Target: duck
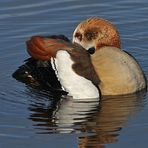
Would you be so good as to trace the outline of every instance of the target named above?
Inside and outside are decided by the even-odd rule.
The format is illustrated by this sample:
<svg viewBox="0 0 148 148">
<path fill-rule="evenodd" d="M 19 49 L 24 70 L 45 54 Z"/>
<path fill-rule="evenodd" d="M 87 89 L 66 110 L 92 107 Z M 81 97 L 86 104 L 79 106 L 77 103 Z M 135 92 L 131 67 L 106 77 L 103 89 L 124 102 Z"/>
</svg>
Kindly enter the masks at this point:
<svg viewBox="0 0 148 148">
<path fill-rule="evenodd" d="M 73 33 L 72 43 L 68 40 L 62 37 L 45 38 L 40 36 L 34 36 L 26 43 L 28 52 L 34 60 L 40 63 L 46 63 L 47 61 L 50 63 L 56 74 L 57 79 L 60 81 L 62 89 L 69 93 L 69 95 L 74 96 L 74 98 L 93 98 L 100 97 L 100 92 L 102 96 L 103 95 L 123 95 L 135 93 L 139 91 L 143 90 L 147 88 L 146 78 L 142 69 L 136 59 L 131 55 L 125 51 L 121 49 L 121 43 L 119 34 L 115 26 L 110 22 L 101 18 L 97 17 L 93 17 L 80 22 Z M 45 75 L 50 77 L 50 72 Z"/>
</svg>

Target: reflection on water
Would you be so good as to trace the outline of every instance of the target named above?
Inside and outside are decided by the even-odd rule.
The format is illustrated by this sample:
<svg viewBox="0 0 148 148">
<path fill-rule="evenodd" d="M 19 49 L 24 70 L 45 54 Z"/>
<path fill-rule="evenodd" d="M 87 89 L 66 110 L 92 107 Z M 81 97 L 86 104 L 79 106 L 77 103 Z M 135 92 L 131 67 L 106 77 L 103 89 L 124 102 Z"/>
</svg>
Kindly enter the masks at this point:
<svg viewBox="0 0 148 148">
<path fill-rule="evenodd" d="M 49 96 L 50 100 L 46 100 L 39 99 L 39 95 L 42 99 L 43 93 L 34 93 L 34 101 L 31 101 L 29 107 L 30 115 L 29 120 L 30 118 L 34 122 L 33 126 L 38 134 L 59 133 L 66 133 L 77 132 L 79 139 L 79 148 L 93 147 L 94 148 L 103 148 L 104 144 L 113 143 L 117 142 L 120 131 L 124 126 L 129 117 L 134 115 L 144 106 L 143 99 L 146 92 L 141 92 L 136 94 L 123 96 L 107 96 L 102 98 L 100 102 L 87 100 L 83 101 L 77 101 L 70 98 L 64 98 L 61 100 L 61 96 Z M 31 96 L 33 91 L 31 89 Z"/>
<path fill-rule="evenodd" d="M 93 129 L 93 132 L 96 134 L 92 136 L 85 136 L 80 138 L 80 148 L 90 147 L 93 146 L 93 148 L 97 148 L 101 147 L 102 148 L 104 146 L 101 146 L 102 144 L 113 143 L 118 141 L 118 136 L 120 133 L 119 131 L 123 128 L 126 123 L 126 122 L 130 116 L 136 114 L 143 106 L 143 98 L 145 94 L 144 92 L 140 92 L 142 93 L 132 95 L 122 96 L 112 96 L 104 97 L 101 102 L 101 108 L 97 113 L 95 117 L 93 119 L 93 123 L 92 121 L 87 123 L 86 127 L 87 131 L 89 129 Z"/>
<path fill-rule="evenodd" d="M 84 124 L 98 111 L 99 100 L 94 100 L 96 99 L 90 100 L 73 100 L 72 98 L 68 97 L 61 97 L 61 94 L 52 96 L 45 92 L 38 92 L 31 88 L 29 88 L 28 95 L 30 90 L 30 96 L 34 97 L 34 101 L 32 101 L 32 99 L 29 107 L 30 113 L 31 113 L 29 118 L 32 120 L 37 122 L 38 123 L 34 124 L 35 128 L 37 128 L 41 130 L 41 131 L 37 133 L 55 133 L 53 132 L 60 133 L 70 133 L 74 131 L 81 131 L 79 125 Z M 44 94 L 44 93 L 49 95 L 47 99 L 47 96 L 43 98 Z"/>
</svg>

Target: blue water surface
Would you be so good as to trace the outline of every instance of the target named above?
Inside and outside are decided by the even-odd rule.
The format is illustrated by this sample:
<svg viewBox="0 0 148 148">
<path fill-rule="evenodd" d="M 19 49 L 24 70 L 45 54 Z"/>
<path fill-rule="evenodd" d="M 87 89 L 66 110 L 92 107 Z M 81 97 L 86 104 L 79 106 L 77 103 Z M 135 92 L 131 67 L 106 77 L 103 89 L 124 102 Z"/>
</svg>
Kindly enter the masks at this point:
<svg viewBox="0 0 148 148">
<path fill-rule="evenodd" d="M 148 95 L 144 92 L 134 95 L 110 97 L 104 97 L 99 105 L 98 102 L 78 102 L 68 99 L 64 99 L 55 104 L 53 95 L 44 91 L 39 91 L 13 79 L 11 75 L 29 56 L 26 51 L 26 47 L 25 43 L 32 35 L 63 34 L 71 39 L 74 29 L 78 23 L 87 18 L 94 16 L 98 16 L 107 19 L 117 26 L 122 42 L 122 48 L 132 54 L 139 62 L 147 78 L 148 76 L 148 0 L 109 0 L 111 1 L 103 0 L 49 0 L 0 0 L 0 107 L 0 148 L 53 148 L 126 148 L 147 148 L 148 142 Z"/>
</svg>

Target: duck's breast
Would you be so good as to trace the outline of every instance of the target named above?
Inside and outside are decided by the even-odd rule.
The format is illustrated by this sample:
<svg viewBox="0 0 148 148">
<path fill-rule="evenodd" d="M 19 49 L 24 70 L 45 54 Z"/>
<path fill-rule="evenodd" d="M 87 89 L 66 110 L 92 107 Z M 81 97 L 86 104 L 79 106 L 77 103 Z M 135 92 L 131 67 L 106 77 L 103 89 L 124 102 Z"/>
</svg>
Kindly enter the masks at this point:
<svg viewBox="0 0 148 148">
<path fill-rule="evenodd" d="M 114 47 L 104 47 L 99 50 L 95 51 L 97 52 L 92 56 L 92 62 L 98 75 L 99 75 L 101 81 L 100 86 L 101 91 L 102 89 L 102 94 L 107 95 L 113 95 L 126 94 L 133 93 L 140 90 L 144 89 L 146 86 L 146 81 L 143 72 L 141 68 L 135 59 L 131 56 L 122 50 Z"/>
</svg>

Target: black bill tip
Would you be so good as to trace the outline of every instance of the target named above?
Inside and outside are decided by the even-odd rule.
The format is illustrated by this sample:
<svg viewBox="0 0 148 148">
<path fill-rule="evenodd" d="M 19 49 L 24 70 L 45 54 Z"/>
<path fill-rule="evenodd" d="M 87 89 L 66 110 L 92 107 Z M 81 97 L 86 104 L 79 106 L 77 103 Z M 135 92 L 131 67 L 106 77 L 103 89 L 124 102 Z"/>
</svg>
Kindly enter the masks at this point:
<svg viewBox="0 0 148 148">
<path fill-rule="evenodd" d="M 96 48 L 92 47 L 87 50 L 89 53 L 90 54 L 94 54 L 95 53 L 95 49 Z"/>
</svg>

